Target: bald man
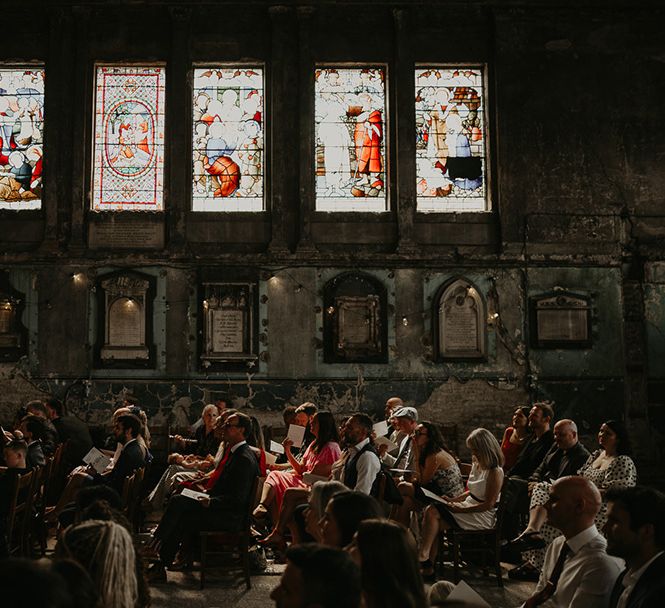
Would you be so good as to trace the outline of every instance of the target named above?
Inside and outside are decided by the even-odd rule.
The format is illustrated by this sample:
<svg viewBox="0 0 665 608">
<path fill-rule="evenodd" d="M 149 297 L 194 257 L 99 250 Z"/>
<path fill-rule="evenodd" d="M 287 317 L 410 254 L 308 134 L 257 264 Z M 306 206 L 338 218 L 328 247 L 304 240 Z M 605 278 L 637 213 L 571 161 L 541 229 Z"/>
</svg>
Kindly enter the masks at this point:
<svg viewBox="0 0 665 608">
<path fill-rule="evenodd" d="M 621 569 L 620 561 L 607 555 L 605 539 L 595 527 L 594 521 L 601 505 L 601 495 L 595 485 L 585 478 L 577 476 L 568 476 L 555 481 L 550 490 L 550 496 L 546 506 L 549 523 L 563 533 L 548 547 L 542 572 L 534 594 L 522 605 L 527 608 L 545 605 L 551 608 L 605 608 L 608 604 L 613 585 Z"/>
</svg>

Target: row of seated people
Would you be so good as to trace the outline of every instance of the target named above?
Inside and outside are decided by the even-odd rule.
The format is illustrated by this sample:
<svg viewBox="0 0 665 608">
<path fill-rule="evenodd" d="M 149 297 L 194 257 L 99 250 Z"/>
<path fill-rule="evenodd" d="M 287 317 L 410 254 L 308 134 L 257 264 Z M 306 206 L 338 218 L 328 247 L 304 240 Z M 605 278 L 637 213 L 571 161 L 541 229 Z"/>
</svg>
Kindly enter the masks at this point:
<svg viewBox="0 0 665 608">
<path fill-rule="evenodd" d="M 278 465 L 266 465 L 264 451 L 256 447 L 250 450 L 259 475 L 270 469 L 257 515 L 272 511 L 276 516 L 275 530 L 265 541 L 272 544 L 283 544 L 285 529 L 296 530 L 292 537 L 297 538 L 304 519 L 298 505 L 307 501 L 308 486 L 303 479 L 304 473 L 310 472 L 325 477 L 332 475 L 350 487 L 368 494 L 376 490 L 375 478 L 383 464 L 397 470 L 411 471 L 397 486 L 403 503 L 394 516 L 405 522 L 411 510 L 424 507 L 422 539 L 419 551 L 423 569 L 426 575 L 435 551 L 438 531 L 447 527 L 478 528 L 491 527 L 503 477 L 502 463 L 505 456 L 515 460 L 510 470 L 522 473 L 539 460 L 525 485 L 534 497 L 534 482 L 548 483 L 569 473 L 566 467 L 580 455 L 576 431 L 573 421 L 559 421 L 552 432 L 548 428 L 553 416 L 550 405 L 543 403 L 535 404 L 527 416 L 527 425 L 521 424 L 522 411 L 515 411 L 512 427 L 505 432 L 502 448 L 488 430 L 476 429 L 466 441 L 474 458 L 466 492 L 459 492 L 462 482 L 457 462 L 444 447 L 435 426 L 425 422 L 418 424 L 416 408 L 405 407 L 396 399 L 391 399 L 387 405 L 391 412 L 390 420 L 395 430 L 392 436 L 399 448 L 392 455 L 374 447 L 372 439 L 372 421 L 365 414 L 357 414 L 343 421 L 341 432 L 342 453 L 332 414 L 317 411 L 309 404 L 308 425 L 313 438 L 300 459 L 294 456 L 288 438 L 283 444 L 291 469 Z M 242 429 L 243 442 L 255 432 L 256 423 L 238 413 L 228 412 L 214 427 L 222 444 L 219 461 L 206 478 L 193 479 L 197 488 L 209 491 L 211 505 L 224 505 L 227 512 L 223 518 L 232 527 L 239 523 L 238 514 L 248 502 L 241 497 L 231 505 L 225 496 L 237 485 L 239 466 L 231 467 L 234 428 Z M 206 516 L 200 517 L 199 508 L 207 509 L 204 502 L 175 496 L 156 535 L 157 540 L 167 547 L 163 562 L 168 564 L 170 555 L 184 537 L 183 532 L 194 532 L 202 527 L 216 527 L 220 520 L 216 507 Z M 603 492 L 619 485 L 616 471 L 627 468 L 616 464 L 621 443 L 618 423 L 604 424 L 599 439 L 602 451 L 587 458 L 588 467 L 602 473 L 606 486 L 600 488 Z M 135 443 L 145 459 L 132 416 L 120 411 L 123 423 L 116 426 L 117 438 L 128 448 Z M 441 503 L 429 504 L 422 492 L 424 488 L 451 499 Z M 539 540 L 532 525 L 515 543 Z M 614 442 L 606 440 L 608 429 L 615 435 Z M 543 449 L 547 435 L 552 437 L 551 445 Z M 543 466 L 546 462 L 548 470 L 557 472 L 544 475 Z M 184 522 L 195 521 L 193 530 Z M 226 485 L 226 492 L 219 492 Z"/>
<path fill-rule="evenodd" d="M 604 540 L 598 532 L 595 521 L 608 499 L 619 496 L 617 486 L 607 489 L 604 495 L 588 477 L 567 475 L 552 481 L 545 509 L 551 526 L 564 534 L 548 550 L 538 588 L 526 605 L 533 606 L 549 601 L 556 606 L 583 605 L 606 606 L 612 588 L 607 583 L 616 579 L 620 571 L 620 563 L 607 557 Z M 364 414 L 357 414 L 345 421 L 343 437 L 347 446 L 341 456 L 331 464 L 329 455 L 321 461 L 311 458 L 300 462 L 293 457 L 293 467 L 285 479 L 285 469 L 273 466 L 268 478 L 276 477 L 280 480 L 269 487 L 262 497 L 273 503 L 283 480 L 297 481 L 284 490 L 275 530 L 265 541 L 275 544 L 283 543 L 283 532 L 289 527 L 295 547 L 305 540 L 312 540 L 335 546 L 346 546 L 351 540 L 348 523 L 382 514 L 377 502 L 365 493 L 338 482 L 316 483 L 311 491 L 302 486 L 305 468 L 333 475 L 339 471 L 341 480 L 357 482 L 359 457 L 368 455 L 368 461 L 379 460 L 377 451 L 371 448 L 371 425 Z M 496 439 L 486 429 L 477 429 L 466 439 L 474 460 L 466 491 L 440 504 L 426 506 L 419 560 L 421 568 L 427 568 L 435 544 L 428 544 L 439 530 L 447 527 L 478 528 L 490 526 L 503 479 L 503 452 Z M 161 560 L 153 571 L 165 578 L 164 566 L 175 558 L 178 543 L 184 538 L 183 533 L 221 525 L 224 529 L 235 527 L 230 515 L 240 504 L 231 505 L 230 496 L 236 483 L 240 470 L 251 471 L 250 476 L 259 475 L 257 456 L 244 449 L 241 464 L 235 466 L 233 475 L 225 475 L 209 499 L 196 501 L 185 497 L 177 497 L 169 502 L 165 515 L 155 534 Z M 308 455 L 335 452 L 336 437 L 329 412 L 319 412 L 312 417 L 311 431 L 315 438 L 307 449 Z M 457 463 L 445 466 L 446 460 L 435 451 L 421 460 L 420 454 L 429 441 L 427 423 L 416 424 L 411 437 L 411 454 L 405 455 L 419 463 L 418 473 L 422 472 L 429 456 L 431 470 L 437 470 L 437 460 L 446 469 L 458 470 Z M 558 449 L 573 456 L 577 443 L 569 437 L 574 431 L 573 421 L 561 421 L 553 435 L 560 442 L 546 451 L 549 462 Z M 242 413 L 227 418 L 225 440 L 232 448 L 244 445 L 244 431 L 230 431 L 244 426 Z M 571 539 L 571 549 L 586 566 L 571 565 L 568 572 L 560 566 L 559 552 L 566 539 Z M 421 501 L 417 491 L 423 487 L 416 480 L 399 484 L 400 493 L 415 503 Z M 413 408 L 401 408 L 393 414 L 403 433 L 408 431 L 406 422 L 415 423 Z M 302 521 L 298 520 L 296 510 L 288 508 L 290 490 L 308 502 Z M 547 404 L 536 404 L 532 419 L 538 419 L 543 410 L 547 413 Z M 250 505 L 249 483 L 244 483 L 243 505 Z M 662 508 L 659 494 L 649 489 L 642 489 Z M 553 578 L 562 579 L 559 591 L 551 584 Z M 262 515 L 269 511 L 265 502 L 257 514 Z M 349 503 L 352 507 L 339 511 L 338 502 L 343 505 Z M 278 607 L 281 590 L 277 589 L 274 594 Z M 391 464 L 398 463 L 402 455 L 398 452 Z M 597 459 L 588 456 L 589 467 Z M 289 449 L 291 443 L 287 439 L 283 445 Z M 231 510 L 224 512 L 225 503 Z M 418 604 L 397 603 L 401 606 Z"/>
<path fill-rule="evenodd" d="M 271 595 L 277 608 L 424 608 L 428 606 L 473 606 L 454 599 L 453 585 L 443 580 L 426 589 L 419 569 L 416 546 L 410 531 L 399 523 L 383 519 L 378 501 L 360 492 L 350 490 L 336 481 L 314 483 L 310 497 L 307 529 L 318 542 L 293 544 L 286 552 L 286 568 Z M 651 488 L 635 487 L 608 492 L 608 521 L 604 529 L 607 541 L 599 535 L 593 523 L 602 498 L 592 482 L 582 477 L 566 477 L 556 481 L 548 507 L 551 521 L 563 533 L 547 552 L 546 568 L 550 576 L 542 579 L 522 606 L 564 606 L 645 608 L 660 606 L 665 584 L 665 495 Z M 107 487 L 86 488 L 78 495 L 76 521 L 62 533 L 50 566 L 24 560 L 6 560 L 0 569 L 0 585 L 7 605 L 31 605 L 58 608 L 141 608 L 150 604 L 149 590 L 144 581 L 141 559 L 133 544 L 129 525 L 118 511 L 120 497 Z M 610 555 L 625 559 L 623 571 L 620 561 Z"/>
</svg>

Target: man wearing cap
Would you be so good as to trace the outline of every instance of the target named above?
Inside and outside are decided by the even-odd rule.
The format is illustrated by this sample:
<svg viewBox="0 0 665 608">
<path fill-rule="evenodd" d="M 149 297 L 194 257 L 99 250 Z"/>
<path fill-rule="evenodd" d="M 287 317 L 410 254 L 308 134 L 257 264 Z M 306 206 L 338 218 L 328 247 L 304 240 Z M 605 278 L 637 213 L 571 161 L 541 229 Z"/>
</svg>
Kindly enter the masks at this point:
<svg viewBox="0 0 665 608">
<path fill-rule="evenodd" d="M 412 449 L 413 434 L 417 426 L 418 416 L 416 408 L 406 406 L 398 409 L 394 412 L 393 416 L 398 422 L 398 429 L 406 435 L 399 445 L 397 453 L 394 457 L 387 453 L 387 446 L 383 445 L 379 447 L 379 453 L 382 463 L 390 467 L 395 468 L 407 469 L 415 471 L 415 465 L 413 458 L 415 454 Z"/>
</svg>

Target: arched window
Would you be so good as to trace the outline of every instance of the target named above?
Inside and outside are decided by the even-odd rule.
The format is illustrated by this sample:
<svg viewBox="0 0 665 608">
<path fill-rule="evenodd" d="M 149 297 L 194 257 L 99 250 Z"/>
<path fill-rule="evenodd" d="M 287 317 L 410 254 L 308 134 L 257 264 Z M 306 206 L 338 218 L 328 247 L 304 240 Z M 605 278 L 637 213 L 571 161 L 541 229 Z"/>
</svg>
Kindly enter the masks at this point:
<svg viewBox="0 0 665 608">
<path fill-rule="evenodd" d="M 483 299 L 477 288 L 469 281 L 463 278 L 457 278 L 446 283 L 440 288 L 435 301 L 435 340 L 437 359 L 441 360 L 460 359 L 483 359 L 486 355 L 486 307 Z"/>
</svg>

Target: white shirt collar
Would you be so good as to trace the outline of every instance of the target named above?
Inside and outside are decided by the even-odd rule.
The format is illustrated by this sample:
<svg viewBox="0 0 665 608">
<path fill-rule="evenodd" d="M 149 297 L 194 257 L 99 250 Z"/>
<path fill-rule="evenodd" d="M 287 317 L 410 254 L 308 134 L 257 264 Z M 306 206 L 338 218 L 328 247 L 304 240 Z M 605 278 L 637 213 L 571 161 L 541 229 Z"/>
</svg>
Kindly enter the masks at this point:
<svg viewBox="0 0 665 608">
<path fill-rule="evenodd" d="M 580 549 L 594 538 L 600 535 L 594 523 L 592 526 L 565 541 L 573 553 L 577 553 Z"/>
<path fill-rule="evenodd" d="M 361 450 L 369 443 L 370 439 L 371 438 L 367 437 L 364 439 L 354 446 L 353 446 L 355 450 L 359 451 Z"/>
<path fill-rule="evenodd" d="M 235 453 L 236 450 L 247 443 L 244 439 L 243 441 L 239 442 L 232 447 L 230 449 L 231 453 Z"/>
<path fill-rule="evenodd" d="M 636 571 L 628 570 L 622 581 L 623 586 L 626 587 L 636 584 L 639 579 L 647 568 L 658 558 L 665 553 L 665 551 L 660 551 L 651 559 Z"/>
</svg>

